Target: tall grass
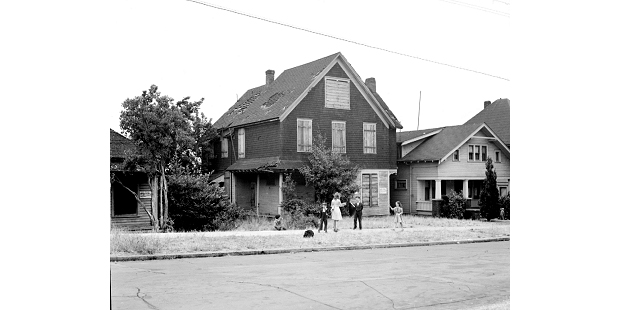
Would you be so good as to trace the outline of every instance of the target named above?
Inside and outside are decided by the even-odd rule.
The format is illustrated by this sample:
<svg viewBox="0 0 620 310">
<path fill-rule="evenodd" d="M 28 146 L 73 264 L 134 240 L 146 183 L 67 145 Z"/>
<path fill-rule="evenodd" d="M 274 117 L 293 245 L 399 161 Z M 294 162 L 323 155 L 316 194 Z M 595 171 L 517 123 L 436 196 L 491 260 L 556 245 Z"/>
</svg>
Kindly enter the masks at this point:
<svg viewBox="0 0 620 310">
<path fill-rule="evenodd" d="M 120 253 L 143 254 L 151 254 L 160 253 L 163 247 L 164 241 L 159 238 L 154 238 L 147 235 L 134 233 L 130 232 L 125 229 L 117 227 L 112 227 L 110 233 L 110 249 L 111 253 Z"/>
</svg>

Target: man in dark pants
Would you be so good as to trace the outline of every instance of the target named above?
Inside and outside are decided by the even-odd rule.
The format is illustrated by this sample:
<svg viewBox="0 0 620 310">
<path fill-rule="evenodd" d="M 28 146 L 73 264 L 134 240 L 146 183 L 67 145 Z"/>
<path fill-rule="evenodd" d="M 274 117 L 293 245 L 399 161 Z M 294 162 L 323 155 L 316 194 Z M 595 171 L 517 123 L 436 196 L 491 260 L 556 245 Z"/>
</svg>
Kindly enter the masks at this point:
<svg viewBox="0 0 620 310">
<path fill-rule="evenodd" d="M 359 221 L 359 229 L 362 230 L 362 215 L 363 205 L 361 201 L 359 196 L 357 196 L 355 197 L 356 201 L 354 205 L 355 209 L 354 222 L 354 228 L 352 229 L 356 229 L 358 221 Z"/>
</svg>

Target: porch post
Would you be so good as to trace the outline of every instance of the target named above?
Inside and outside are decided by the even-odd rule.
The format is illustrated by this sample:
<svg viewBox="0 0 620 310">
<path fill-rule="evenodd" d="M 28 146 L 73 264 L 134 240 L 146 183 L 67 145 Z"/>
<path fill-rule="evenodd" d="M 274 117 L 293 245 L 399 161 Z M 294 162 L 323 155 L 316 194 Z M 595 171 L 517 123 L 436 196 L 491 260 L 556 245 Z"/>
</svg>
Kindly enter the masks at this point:
<svg viewBox="0 0 620 310">
<path fill-rule="evenodd" d="M 283 173 L 280 173 L 279 176 L 279 197 L 278 214 L 282 215 L 281 214 L 281 207 L 283 199 Z"/>
<path fill-rule="evenodd" d="M 436 180 L 435 181 L 435 199 L 440 200 L 441 200 L 441 181 L 442 180 L 438 179 Z"/>
<path fill-rule="evenodd" d="M 467 199 L 469 195 L 468 190 L 469 192 L 468 180 L 463 180 L 463 198 Z"/>
<path fill-rule="evenodd" d="M 259 202 L 260 182 L 260 175 L 261 174 L 257 173 L 256 190 L 256 202 L 255 200 L 256 205 L 257 215 L 259 215 L 259 207 L 260 203 Z"/>
</svg>

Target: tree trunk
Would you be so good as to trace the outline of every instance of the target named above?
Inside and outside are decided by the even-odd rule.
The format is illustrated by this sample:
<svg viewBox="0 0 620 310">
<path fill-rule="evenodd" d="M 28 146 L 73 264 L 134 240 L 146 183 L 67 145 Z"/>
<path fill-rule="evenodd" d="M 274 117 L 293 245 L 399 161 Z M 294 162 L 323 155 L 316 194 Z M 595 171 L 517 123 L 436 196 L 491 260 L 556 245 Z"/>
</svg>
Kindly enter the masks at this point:
<svg viewBox="0 0 620 310">
<path fill-rule="evenodd" d="M 148 177 L 148 183 L 151 190 L 152 195 L 151 200 L 151 207 L 153 211 L 153 217 L 155 221 L 154 229 L 155 231 L 159 231 L 159 227 L 160 227 L 158 219 L 158 191 L 156 179 L 155 177 L 151 178 L 152 177 Z"/>
<path fill-rule="evenodd" d="M 164 167 L 162 164 L 162 171 L 163 191 L 163 203 L 164 201 L 163 208 L 163 213 L 164 223 L 167 223 L 168 217 L 168 191 L 166 179 L 165 174 Z"/>
</svg>

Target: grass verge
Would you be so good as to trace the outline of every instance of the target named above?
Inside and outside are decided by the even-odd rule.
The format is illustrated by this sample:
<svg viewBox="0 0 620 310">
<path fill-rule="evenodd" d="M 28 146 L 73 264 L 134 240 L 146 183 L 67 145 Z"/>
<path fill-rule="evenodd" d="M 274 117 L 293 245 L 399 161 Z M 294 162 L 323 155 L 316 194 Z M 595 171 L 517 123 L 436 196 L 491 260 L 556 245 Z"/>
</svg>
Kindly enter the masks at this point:
<svg viewBox="0 0 620 310">
<path fill-rule="evenodd" d="M 314 238 L 304 238 L 297 232 L 292 233 L 288 232 L 268 235 L 254 235 L 250 234 L 234 235 L 219 235 L 215 238 L 213 233 L 205 232 L 158 234 L 144 234 L 127 232 L 120 229 L 113 229 L 110 235 L 111 255 L 120 256 L 142 254 L 166 254 L 200 252 L 231 251 L 289 248 L 315 248 L 377 244 L 460 240 L 489 238 L 510 236 L 510 224 L 504 223 L 411 217 L 404 217 L 406 230 L 402 232 L 375 228 L 389 228 L 393 227 L 392 217 L 370 217 L 363 220 L 364 231 L 352 230 L 352 220 L 346 218 L 339 224 L 340 232 L 336 233 L 331 230 L 333 222 L 330 220 L 328 234 L 315 232 Z M 264 225 L 259 218 L 255 223 L 249 223 L 245 226 L 240 226 L 236 231 L 243 231 L 254 225 L 256 231 L 274 229 L 261 229 Z"/>
</svg>

